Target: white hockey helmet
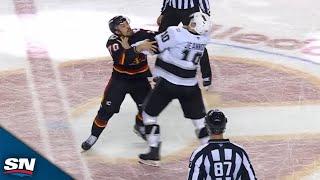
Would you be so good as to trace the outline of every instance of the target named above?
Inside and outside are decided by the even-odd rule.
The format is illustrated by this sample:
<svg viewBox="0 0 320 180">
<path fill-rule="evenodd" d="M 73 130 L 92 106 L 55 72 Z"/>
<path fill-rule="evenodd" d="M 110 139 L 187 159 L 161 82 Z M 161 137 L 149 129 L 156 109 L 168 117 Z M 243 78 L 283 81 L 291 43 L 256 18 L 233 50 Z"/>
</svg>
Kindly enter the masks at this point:
<svg viewBox="0 0 320 180">
<path fill-rule="evenodd" d="M 197 32 L 198 34 L 202 35 L 208 33 L 210 31 L 211 25 L 210 17 L 206 14 L 201 12 L 197 12 L 190 15 L 190 22 L 189 24 L 190 28 Z"/>
</svg>

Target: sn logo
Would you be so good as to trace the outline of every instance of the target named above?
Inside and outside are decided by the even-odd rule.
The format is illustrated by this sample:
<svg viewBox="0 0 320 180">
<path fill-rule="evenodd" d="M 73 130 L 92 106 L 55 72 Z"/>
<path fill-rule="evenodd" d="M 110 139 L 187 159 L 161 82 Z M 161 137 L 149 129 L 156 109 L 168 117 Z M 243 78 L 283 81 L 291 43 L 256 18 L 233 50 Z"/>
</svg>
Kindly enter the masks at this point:
<svg viewBox="0 0 320 180">
<path fill-rule="evenodd" d="M 4 165 L 5 163 L 4 170 L 4 174 L 11 174 L 21 176 L 31 176 L 33 173 L 36 160 L 36 158 L 8 158 L 7 160 L 6 158 Z"/>
</svg>

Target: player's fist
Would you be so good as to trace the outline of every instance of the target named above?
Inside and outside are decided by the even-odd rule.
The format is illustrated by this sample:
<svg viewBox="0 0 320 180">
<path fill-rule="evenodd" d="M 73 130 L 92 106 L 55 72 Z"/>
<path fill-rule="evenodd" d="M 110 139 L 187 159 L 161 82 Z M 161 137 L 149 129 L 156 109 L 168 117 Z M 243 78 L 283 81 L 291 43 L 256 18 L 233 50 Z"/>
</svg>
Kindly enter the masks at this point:
<svg viewBox="0 0 320 180">
<path fill-rule="evenodd" d="M 143 41 L 137 46 L 136 47 L 136 51 L 139 52 L 146 51 L 153 52 L 157 50 L 157 48 L 156 41 L 151 41 L 148 39 L 147 39 Z"/>
</svg>

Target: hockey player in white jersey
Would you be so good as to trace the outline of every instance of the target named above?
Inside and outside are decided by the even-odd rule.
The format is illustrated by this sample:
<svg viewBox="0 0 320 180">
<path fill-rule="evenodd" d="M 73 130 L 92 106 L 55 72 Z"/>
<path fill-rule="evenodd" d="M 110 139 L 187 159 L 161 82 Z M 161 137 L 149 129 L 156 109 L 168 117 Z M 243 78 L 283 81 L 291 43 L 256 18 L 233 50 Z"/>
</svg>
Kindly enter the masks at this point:
<svg viewBox="0 0 320 180">
<path fill-rule="evenodd" d="M 206 44 L 210 41 L 209 32 L 211 28 L 211 24 L 209 16 L 200 12 L 198 12 L 191 15 L 189 25 L 184 27 L 173 26 L 155 37 L 158 47 L 159 54 L 155 66 L 154 74 L 159 77 L 155 86 L 151 93 L 144 102 L 143 121 L 145 125 L 147 139 L 150 150 L 148 153 L 139 155 L 139 162 L 145 164 L 155 166 L 159 166 L 160 160 L 160 128 L 157 122 L 157 117 L 168 104 L 174 99 L 178 99 L 181 105 L 185 118 L 191 119 L 196 130 L 196 134 L 202 144 L 206 143 L 209 139 L 207 130 L 204 124 L 204 118 L 206 114 L 201 92 L 196 76 L 197 68 L 200 63 L 204 85 L 211 85 L 211 70 L 209 61 L 203 62 L 199 62 L 204 51 Z"/>
</svg>

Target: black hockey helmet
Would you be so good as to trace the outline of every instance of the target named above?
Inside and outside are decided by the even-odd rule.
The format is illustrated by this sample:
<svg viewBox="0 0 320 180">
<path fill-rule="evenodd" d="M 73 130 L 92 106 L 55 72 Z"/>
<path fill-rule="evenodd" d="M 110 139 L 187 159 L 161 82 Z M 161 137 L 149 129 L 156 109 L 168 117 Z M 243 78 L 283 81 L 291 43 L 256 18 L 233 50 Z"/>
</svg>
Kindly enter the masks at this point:
<svg viewBox="0 0 320 180">
<path fill-rule="evenodd" d="M 213 134 L 220 134 L 224 132 L 226 127 L 227 119 L 224 114 L 224 113 L 217 109 L 213 109 L 215 110 L 211 110 L 206 114 L 205 119 L 205 124 L 209 132 Z"/>
<path fill-rule="evenodd" d="M 127 21 L 129 24 L 129 19 L 126 17 L 121 15 L 117 15 L 119 16 L 116 16 L 109 20 L 109 28 L 112 33 L 117 34 L 115 33 L 116 29 L 116 26 L 125 21 Z"/>
</svg>

